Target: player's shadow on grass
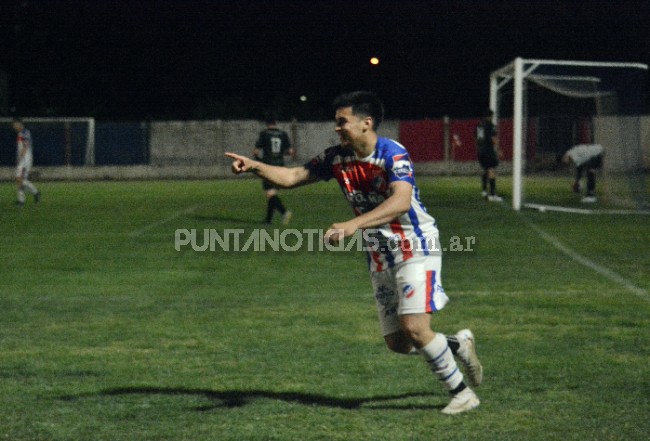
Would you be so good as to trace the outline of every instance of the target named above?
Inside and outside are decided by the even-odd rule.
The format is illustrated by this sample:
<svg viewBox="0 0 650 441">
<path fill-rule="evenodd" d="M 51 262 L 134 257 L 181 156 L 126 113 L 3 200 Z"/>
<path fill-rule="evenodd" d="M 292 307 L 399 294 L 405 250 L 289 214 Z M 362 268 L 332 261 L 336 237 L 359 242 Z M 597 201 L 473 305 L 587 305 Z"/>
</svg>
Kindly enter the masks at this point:
<svg viewBox="0 0 650 441">
<path fill-rule="evenodd" d="M 180 395 L 203 396 L 213 403 L 195 408 L 198 411 L 208 411 L 221 408 L 233 408 L 242 407 L 260 400 L 270 399 L 310 406 L 319 406 L 352 410 L 361 408 L 370 409 L 391 409 L 395 410 L 432 409 L 442 409 L 445 404 L 410 404 L 398 401 L 412 398 L 432 396 L 432 393 L 409 393 L 397 395 L 389 395 L 364 398 L 339 398 L 316 394 L 297 392 L 277 392 L 260 390 L 244 391 L 235 390 L 227 391 L 217 391 L 206 389 L 171 388 L 149 387 L 125 387 L 108 389 L 93 393 L 59 397 L 64 400 L 71 400 L 91 396 L 153 395 L 182 396 Z"/>
</svg>

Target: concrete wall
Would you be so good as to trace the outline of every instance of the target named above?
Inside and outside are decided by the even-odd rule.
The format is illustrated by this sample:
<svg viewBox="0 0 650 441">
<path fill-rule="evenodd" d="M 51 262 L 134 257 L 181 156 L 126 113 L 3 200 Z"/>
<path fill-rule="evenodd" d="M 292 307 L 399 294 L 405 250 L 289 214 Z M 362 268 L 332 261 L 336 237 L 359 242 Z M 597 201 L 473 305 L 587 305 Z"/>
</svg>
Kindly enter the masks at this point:
<svg viewBox="0 0 650 441">
<path fill-rule="evenodd" d="M 259 121 L 251 120 L 236 121 L 173 121 L 152 123 L 150 135 L 150 165 L 97 167 L 35 167 L 31 176 L 36 180 L 166 179 L 205 179 L 230 177 L 230 163 L 222 154 L 228 150 L 249 156 L 259 133 L 264 127 Z M 279 125 L 289 133 L 298 153 L 295 161 L 290 161 L 288 165 L 303 164 L 327 147 L 338 143 L 333 121 L 323 122 L 283 122 Z M 475 162 L 441 162 L 416 163 L 416 171 L 420 174 L 439 174 L 443 175 L 476 174 L 481 170 Z M 641 118 L 641 140 L 645 148 L 647 162 L 650 157 L 650 115 Z M 399 120 L 384 121 L 379 130 L 379 135 L 399 140 Z M 0 181 L 13 181 L 15 171 L 13 167 L 0 167 Z M 499 174 L 504 175 L 511 173 L 511 164 L 503 161 L 499 167 Z"/>
</svg>

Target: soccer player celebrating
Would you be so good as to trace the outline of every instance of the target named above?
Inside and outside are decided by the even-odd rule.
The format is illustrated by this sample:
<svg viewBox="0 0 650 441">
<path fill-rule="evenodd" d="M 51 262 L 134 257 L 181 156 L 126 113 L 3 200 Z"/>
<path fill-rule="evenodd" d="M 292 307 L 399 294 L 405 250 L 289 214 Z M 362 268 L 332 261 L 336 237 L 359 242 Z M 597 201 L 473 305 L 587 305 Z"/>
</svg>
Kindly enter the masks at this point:
<svg viewBox="0 0 650 441">
<path fill-rule="evenodd" d="M 40 199 L 40 193 L 32 183 L 28 179 L 33 163 L 32 140 L 30 131 L 26 129 L 22 121 L 15 117 L 12 121 L 12 126 L 17 134 L 17 138 L 16 177 L 17 199 L 16 204 L 19 206 L 24 206 L 25 200 L 25 190 L 29 191 L 34 197 L 36 204 Z"/>
<path fill-rule="evenodd" d="M 334 101 L 336 129 L 341 143 L 329 148 L 303 166 L 290 168 L 265 164 L 259 161 L 232 153 L 225 154 L 232 159 L 233 173 L 251 172 L 283 188 L 290 188 L 322 180 L 336 179 L 352 207 L 356 217 L 331 225 L 324 235 L 324 241 L 335 243 L 353 235 L 358 230 L 362 230 L 368 252 L 369 266 L 381 328 L 387 348 L 395 352 L 405 354 L 418 353 L 423 356 L 432 372 L 444 385 L 451 395 L 451 400 L 441 412 L 454 415 L 479 406 L 479 399 L 466 383 L 454 356 L 464 365 L 471 386 L 477 387 L 482 381 L 482 367 L 476 354 L 473 334 L 468 328 L 448 337 L 431 329 L 432 314 L 442 309 L 448 301 L 441 280 L 441 255 L 436 245 L 439 234 L 434 218 L 430 216 L 419 198 L 419 190 L 415 182 L 412 163 L 406 149 L 396 141 L 378 136 L 376 131 L 383 119 L 383 106 L 374 93 L 360 91 L 341 95 Z"/>
</svg>

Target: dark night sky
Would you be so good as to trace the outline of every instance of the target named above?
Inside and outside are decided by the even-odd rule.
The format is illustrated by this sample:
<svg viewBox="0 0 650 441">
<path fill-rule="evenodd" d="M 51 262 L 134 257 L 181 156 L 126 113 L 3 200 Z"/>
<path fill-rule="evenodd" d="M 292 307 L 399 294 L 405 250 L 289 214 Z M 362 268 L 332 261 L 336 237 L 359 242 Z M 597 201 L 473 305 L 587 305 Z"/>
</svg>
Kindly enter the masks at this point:
<svg viewBox="0 0 650 441">
<path fill-rule="evenodd" d="M 279 106 L 284 117 L 330 118 L 329 102 L 340 92 L 356 89 L 374 89 L 385 100 L 388 118 L 455 117 L 478 116 L 488 104 L 488 73 L 519 56 L 530 58 L 623 61 L 650 63 L 650 1 L 513 1 L 405 1 L 356 0 L 304 1 L 135 1 L 131 0 L 67 1 L 3 0 L 0 4 L 0 38 L 4 45 L 0 65 L 6 87 L 0 113 L 13 109 L 21 115 L 86 115 L 104 119 L 163 119 L 259 117 L 262 107 Z M 368 60 L 373 55 L 380 57 L 380 66 L 372 67 Z M 308 96 L 306 104 L 299 101 L 300 95 Z"/>
</svg>

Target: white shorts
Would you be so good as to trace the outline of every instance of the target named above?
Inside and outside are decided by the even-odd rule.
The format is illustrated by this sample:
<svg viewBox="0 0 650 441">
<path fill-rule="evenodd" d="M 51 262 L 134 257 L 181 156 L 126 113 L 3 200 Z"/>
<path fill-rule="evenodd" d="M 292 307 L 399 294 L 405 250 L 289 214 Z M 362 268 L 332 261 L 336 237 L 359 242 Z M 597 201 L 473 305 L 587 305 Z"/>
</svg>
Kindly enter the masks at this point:
<svg viewBox="0 0 650 441">
<path fill-rule="evenodd" d="M 15 175 L 16 178 L 20 178 L 27 179 L 31 170 L 31 164 L 30 164 L 25 161 L 22 161 L 17 165 Z"/>
<path fill-rule="evenodd" d="M 384 336 L 400 331 L 399 315 L 434 312 L 442 309 L 449 300 L 444 291 L 441 280 L 441 270 L 442 256 L 424 256 L 412 258 L 393 267 L 380 272 L 371 272 L 371 280 L 374 292 L 381 329 Z"/>
</svg>

